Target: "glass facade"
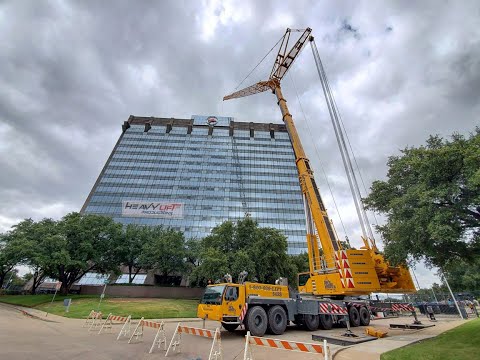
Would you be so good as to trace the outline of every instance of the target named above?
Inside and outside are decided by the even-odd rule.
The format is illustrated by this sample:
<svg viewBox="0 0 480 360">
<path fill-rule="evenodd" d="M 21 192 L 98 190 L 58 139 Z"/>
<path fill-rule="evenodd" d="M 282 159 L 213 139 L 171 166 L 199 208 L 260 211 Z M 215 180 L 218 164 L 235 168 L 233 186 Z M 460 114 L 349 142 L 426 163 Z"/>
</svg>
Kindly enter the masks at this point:
<svg viewBox="0 0 480 360">
<path fill-rule="evenodd" d="M 288 251 L 291 255 L 306 252 L 306 229 L 303 200 L 291 142 L 283 124 L 269 124 L 234 122 L 232 118 L 218 117 L 194 116 L 190 119 L 168 119 L 131 116 L 123 126 L 123 132 L 82 209 L 84 213 L 107 215 L 124 224 L 162 225 L 172 227 L 185 233 L 186 238 L 202 238 L 209 234 L 212 228 L 226 220 L 237 220 L 247 213 L 263 227 L 272 227 L 281 230 L 288 238 Z M 182 217 L 131 216 L 122 212 L 122 205 L 124 201 L 175 203 L 182 204 Z"/>
</svg>

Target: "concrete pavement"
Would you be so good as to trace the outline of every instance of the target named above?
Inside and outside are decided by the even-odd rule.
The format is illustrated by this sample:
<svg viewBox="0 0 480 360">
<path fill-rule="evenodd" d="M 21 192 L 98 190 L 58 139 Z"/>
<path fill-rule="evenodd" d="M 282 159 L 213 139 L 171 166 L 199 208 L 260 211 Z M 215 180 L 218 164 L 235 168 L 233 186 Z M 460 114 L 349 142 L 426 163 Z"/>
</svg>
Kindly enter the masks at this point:
<svg viewBox="0 0 480 360">
<path fill-rule="evenodd" d="M 153 354 L 147 354 L 156 333 L 155 329 L 145 328 L 143 341 L 129 344 L 126 338 L 115 341 L 122 325 L 115 325 L 112 332 L 98 335 L 97 332 L 90 332 L 82 326 L 85 320 L 69 319 L 50 314 L 46 318 L 44 312 L 33 309 L 22 309 L 35 317 L 28 316 L 21 312 L 22 308 L 0 303 L 0 359 L 145 359 L 164 358 L 164 351 L 156 349 Z M 448 319 L 437 322 L 435 327 L 422 330 L 389 330 L 389 337 L 347 348 L 331 344 L 331 348 L 335 360 L 356 359 L 378 359 L 381 353 L 407 344 L 433 336 L 465 322 L 464 321 Z M 181 352 L 168 358 L 177 359 L 207 359 L 211 344 L 209 339 L 183 335 Z M 221 339 L 225 360 L 243 359 L 244 339 L 244 332 L 240 331 L 232 333 L 223 330 Z M 255 359 L 266 359 L 275 358 L 276 360 L 293 359 L 297 360 L 318 359 L 319 355 L 305 354 L 254 347 L 253 354 Z M 283 340 L 312 342 L 310 332 L 289 327 L 286 333 L 277 337 Z M 377 320 L 371 323 L 376 327 L 388 327 L 389 323 L 411 322 L 411 318 Z M 167 340 L 169 342 L 180 319 L 167 319 L 165 327 Z M 197 319 L 182 319 L 182 324 L 195 327 L 202 327 L 202 321 Z M 219 324 L 215 322 L 207 321 L 206 328 L 214 330 Z M 328 330 L 328 334 L 343 333 L 345 329 Z M 362 333 L 364 328 L 353 328 L 354 332 Z M 427 319 L 420 319 L 426 323 Z"/>
</svg>

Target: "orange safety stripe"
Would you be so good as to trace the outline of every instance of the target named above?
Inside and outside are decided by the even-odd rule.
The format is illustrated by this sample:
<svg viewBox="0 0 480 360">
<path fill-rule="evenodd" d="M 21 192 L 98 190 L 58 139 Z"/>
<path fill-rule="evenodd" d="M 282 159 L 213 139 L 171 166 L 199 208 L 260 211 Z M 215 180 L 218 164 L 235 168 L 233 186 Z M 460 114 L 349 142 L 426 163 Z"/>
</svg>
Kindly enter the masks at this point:
<svg viewBox="0 0 480 360">
<path fill-rule="evenodd" d="M 278 348 L 278 346 L 275 341 L 271 339 L 267 339 L 268 344 L 272 347 L 277 348 Z"/>
<path fill-rule="evenodd" d="M 264 345 L 261 339 L 257 337 L 254 337 L 254 339 L 257 344 L 258 345 L 262 346 Z"/>
<path fill-rule="evenodd" d="M 213 336 L 212 331 L 204 329 L 195 328 L 191 328 L 183 326 L 181 326 L 178 328 L 178 332 L 181 333 L 183 332 L 187 334 L 199 336 L 204 337 L 212 338 Z"/>
<path fill-rule="evenodd" d="M 280 341 L 280 342 L 285 349 L 289 350 L 293 350 L 293 349 L 288 341 Z"/>
<path fill-rule="evenodd" d="M 324 351 L 322 345 L 308 343 L 292 342 L 280 340 L 250 336 L 249 342 L 254 345 L 263 346 L 268 346 L 274 348 L 282 348 L 286 350 L 298 351 L 303 352 L 308 352 L 323 353 Z"/>
<path fill-rule="evenodd" d="M 297 346 L 299 350 L 305 352 L 309 352 L 308 348 L 303 344 L 301 343 L 296 343 Z"/>
</svg>

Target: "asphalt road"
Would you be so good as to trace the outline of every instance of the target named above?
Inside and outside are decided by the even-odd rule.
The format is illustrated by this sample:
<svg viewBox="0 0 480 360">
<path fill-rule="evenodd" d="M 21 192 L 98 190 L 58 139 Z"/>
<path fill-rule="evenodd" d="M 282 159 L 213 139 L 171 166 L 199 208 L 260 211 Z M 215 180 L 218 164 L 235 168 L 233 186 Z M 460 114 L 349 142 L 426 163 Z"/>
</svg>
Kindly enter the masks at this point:
<svg viewBox="0 0 480 360">
<path fill-rule="evenodd" d="M 34 317 L 23 314 L 20 308 L 0 303 L 0 359 L 147 359 L 164 359 L 165 351 L 156 348 L 152 354 L 147 354 L 156 334 L 156 329 L 145 328 L 143 339 L 128 345 L 128 338 L 116 339 L 121 327 L 117 325 L 108 333 L 98 334 L 98 331 L 90 331 L 83 326 L 84 320 L 69 319 L 49 314 L 47 318 L 44 312 L 33 309 L 25 309 Z M 334 359 L 379 359 L 379 353 L 416 341 L 430 337 L 463 323 L 460 319 L 451 318 L 437 322 L 435 327 L 419 331 L 389 330 L 389 337 L 360 345 L 339 352 Z M 211 343 L 210 339 L 186 335 L 182 335 L 180 352 L 167 357 L 173 359 L 208 359 Z M 244 341 L 245 332 L 230 333 L 224 330 L 220 333 L 224 360 L 243 359 Z M 295 353 L 265 348 L 256 347 L 252 349 L 254 359 L 273 359 L 280 360 L 293 359 L 297 360 L 322 359 L 319 355 Z M 310 342 L 312 333 L 294 328 L 290 328 L 279 339 Z M 410 323 L 412 318 L 401 318 L 393 320 L 387 319 L 377 320 L 371 324 L 379 328 L 387 328 L 389 322 L 402 323 Z M 167 345 L 172 337 L 179 320 L 168 319 L 165 326 Z M 185 319 L 181 323 L 187 326 L 202 327 L 202 321 Z M 219 324 L 215 322 L 207 322 L 205 327 L 214 330 Z M 328 334 L 341 333 L 346 329 L 332 329 Z M 342 347 L 332 344 L 331 349 L 334 354 Z M 355 333 L 361 334 L 364 329 L 354 328 Z"/>
</svg>

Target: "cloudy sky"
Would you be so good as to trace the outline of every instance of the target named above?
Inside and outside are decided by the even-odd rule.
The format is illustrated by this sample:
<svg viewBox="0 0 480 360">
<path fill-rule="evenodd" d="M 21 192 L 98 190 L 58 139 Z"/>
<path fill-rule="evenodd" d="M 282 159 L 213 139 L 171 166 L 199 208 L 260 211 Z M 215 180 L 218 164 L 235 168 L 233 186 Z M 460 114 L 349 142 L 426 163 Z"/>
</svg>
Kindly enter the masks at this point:
<svg viewBox="0 0 480 360">
<path fill-rule="evenodd" d="M 24 218 L 60 217 L 68 212 L 80 209 L 121 132 L 121 125 L 130 115 L 187 118 L 194 114 L 234 116 L 237 121 L 282 122 L 273 94 L 267 93 L 222 103 L 222 96 L 231 92 L 285 32 L 286 28 L 311 27 L 366 185 L 385 177 L 387 158 L 407 146 L 421 145 L 430 133 L 446 136 L 454 132 L 467 133 L 477 125 L 480 108 L 480 3 L 476 1 L 426 1 L 418 2 L 346 1 L 334 2 L 302 1 L 38 1 L 14 0 L 0 2 L 0 199 L 0 232 Z M 310 48 L 306 47 L 283 82 L 284 92 L 306 150 L 316 171 L 317 181 L 339 232 L 344 235 L 321 169 L 326 173 L 352 244 L 359 245 L 359 227 Z M 273 63 L 272 53 L 243 85 L 266 79 Z M 432 283 L 432 273 L 420 266 L 417 274 L 422 286 Z"/>
</svg>

